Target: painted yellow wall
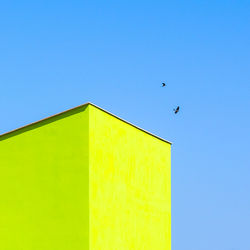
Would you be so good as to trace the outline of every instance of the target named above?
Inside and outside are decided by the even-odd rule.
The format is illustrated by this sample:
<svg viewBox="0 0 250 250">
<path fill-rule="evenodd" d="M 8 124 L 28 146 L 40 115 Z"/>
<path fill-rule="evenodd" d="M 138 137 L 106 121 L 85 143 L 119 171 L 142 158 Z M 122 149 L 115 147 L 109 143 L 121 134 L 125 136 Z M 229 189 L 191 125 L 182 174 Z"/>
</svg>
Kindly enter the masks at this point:
<svg viewBox="0 0 250 250">
<path fill-rule="evenodd" d="M 124 122 L 90 105 L 90 153 L 89 187 L 90 225 L 90 250 L 171 250 L 171 245 L 171 161 L 171 145 L 143 132 Z"/>
<path fill-rule="evenodd" d="M 133 250 L 171 250 L 171 201 L 170 144 L 144 132 L 122 121 L 92 105 L 85 105 L 28 126 L 0 137 L 0 250 Z"/>
<path fill-rule="evenodd" d="M 88 118 L 88 108 L 83 107 L 49 119 L 0 137 L 0 250 L 82 250 L 89 249 L 89 235 L 88 176 Z"/>
</svg>

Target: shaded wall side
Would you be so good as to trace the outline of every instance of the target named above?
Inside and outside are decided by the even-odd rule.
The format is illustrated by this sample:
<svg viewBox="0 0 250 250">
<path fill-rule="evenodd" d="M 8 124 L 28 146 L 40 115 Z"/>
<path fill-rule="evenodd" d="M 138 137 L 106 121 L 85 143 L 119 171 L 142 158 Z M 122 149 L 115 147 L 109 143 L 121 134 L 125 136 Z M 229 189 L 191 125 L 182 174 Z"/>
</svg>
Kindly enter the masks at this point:
<svg viewBox="0 0 250 250">
<path fill-rule="evenodd" d="M 89 246 L 89 204 L 88 195 L 89 177 L 88 170 L 89 158 L 88 149 L 89 135 L 88 131 L 89 127 L 88 107 L 84 107 L 52 118 L 40 123 L 32 125 L 14 133 L 2 137 L 0 141 L 0 219 L 1 250 L 19 250 L 23 249 L 28 250 L 73 250 L 86 250 Z"/>
<path fill-rule="evenodd" d="M 116 249 L 123 250 L 127 249 L 146 250 L 171 250 L 171 244 L 171 149 L 170 145 L 123 122 L 94 107 L 90 107 L 90 216 L 90 250 L 105 250 Z"/>
</svg>

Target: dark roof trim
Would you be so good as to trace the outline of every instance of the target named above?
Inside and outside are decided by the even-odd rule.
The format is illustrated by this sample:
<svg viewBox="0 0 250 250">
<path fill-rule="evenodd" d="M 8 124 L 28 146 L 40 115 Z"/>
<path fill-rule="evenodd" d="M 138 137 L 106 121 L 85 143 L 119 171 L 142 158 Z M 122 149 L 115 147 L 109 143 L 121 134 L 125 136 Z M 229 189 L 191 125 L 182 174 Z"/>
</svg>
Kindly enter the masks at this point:
<svg viewBox="0 0 250 250">
<path fill-rule="evenodd" d="M 137 129 L 141 130 L 141 131 L 150 135 L 154 137 L 167 143 L 172 144 L 172 143 L 164 139 L 149 132 L 119 117 L 103 109 L 96 105 L 89 102 L 84 104 L 83 104 L 70 109 L 64 111 L 51 116 L 45 118 L 32 123 L 26 125 L 13 130 L 7 132 L 2 134 L 0 134 L 0 138 L 3 136 L 13 133 L 20 130 L 36 124 L 49 119 L 66 113 L 70 111 L 72 111 L 76 109 L 84 107 L 88 105 L 91 105 L 96 108 L 126 123 L 131 126 L 132 126 Z"/>
<path fill-rule="evenodd" d="M 164 139 L 149 132 L 129 122 L 109 112 L 105 110 L 94 104 L 90 103 L 88 103 L 88 104 L 93 106 L 102 111 L 120 120 L 123 122 L 128 123 L 126 124 L 130 125 L 139 130 L 141 130 L 141 131 L 150 135 L 167 143 L 172 144 L 172 143 Z"/>
</svg>

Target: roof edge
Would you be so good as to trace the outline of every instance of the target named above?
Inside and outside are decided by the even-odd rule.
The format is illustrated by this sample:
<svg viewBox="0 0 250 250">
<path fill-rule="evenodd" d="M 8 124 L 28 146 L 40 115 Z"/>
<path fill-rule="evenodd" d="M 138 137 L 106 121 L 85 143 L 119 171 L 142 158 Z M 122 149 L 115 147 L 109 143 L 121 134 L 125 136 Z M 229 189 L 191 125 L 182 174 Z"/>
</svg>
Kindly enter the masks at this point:
<svg viewBox="0 0 250 250">
<path fill-rule="evenodd" d="M 39 123 L 50 119 L 55 117 L 66 113 L 76 109 L 79 108 L 89 105 L 91 103 L 84 103 L 86 104 L 82 104 L 73 108 L 71 108 L 61 112 L 55 114 L 41 119 L 31 123 L 25 125 L 12 130 L 6 132 L 2 134 L 0 134 L 0 139 L 3 136 L 10 134 L 23 129 L 28 127 Z"/>
<path fill-rule="evenodd" d="M 148 131 L 131 123 L 124 119 L 119 117 L 108 111 L 94 104 L 89 102 L 89 103 L 86 104 L 91 105 L 96 108 L 116 118 L 123 122 L 124 122 L 133 127 L 141 131 L 154 137 L 171 145 L 172 145 L 172 142 L 171 142 L 156 135 L 151 133 L 151 132 Z"/>
<path fill-rule="evenodd" d="M 36 124 L 47 120 L 52 118 L 66 113 L 74 110 L 80 108 L 90 105 L 112 116 L 118 119 L 123 122 L 124 122 L 133 127 L 154 137 L 158 139 L 171 145 L 172 145 L 172 142 L 168 141 L 141 128 L 123 119 L 104 109 L 90 102 L 87 102 L 85 103 L 72 108 L 66 110 L 55 114 L 44 118 L 34 122 L 28 124 L 10 131 L 0 134 L 0 138 L 7 135 L 11 134 L 15 132 L 23 129 Z"/>
</svg>

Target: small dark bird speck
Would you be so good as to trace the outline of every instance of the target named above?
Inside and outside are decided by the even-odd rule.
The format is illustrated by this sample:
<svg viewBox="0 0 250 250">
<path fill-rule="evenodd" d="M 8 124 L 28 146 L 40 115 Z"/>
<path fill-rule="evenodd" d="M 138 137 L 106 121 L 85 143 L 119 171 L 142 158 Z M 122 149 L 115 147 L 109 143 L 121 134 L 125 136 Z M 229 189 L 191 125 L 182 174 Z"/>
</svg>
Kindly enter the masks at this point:
<svg viewBox="0 0 250 250">
<path fill-rule="evenodd" d="M 180 107 L 178 105 L 176 109 L 174 109 L 174 112 L 176 115 L 179 111 Z"/>
<path fill-rule="evenodd" d="M 164 83 L 162 83 L 162 87 L 165 87 L 167 85 Z"/>
</svg>

